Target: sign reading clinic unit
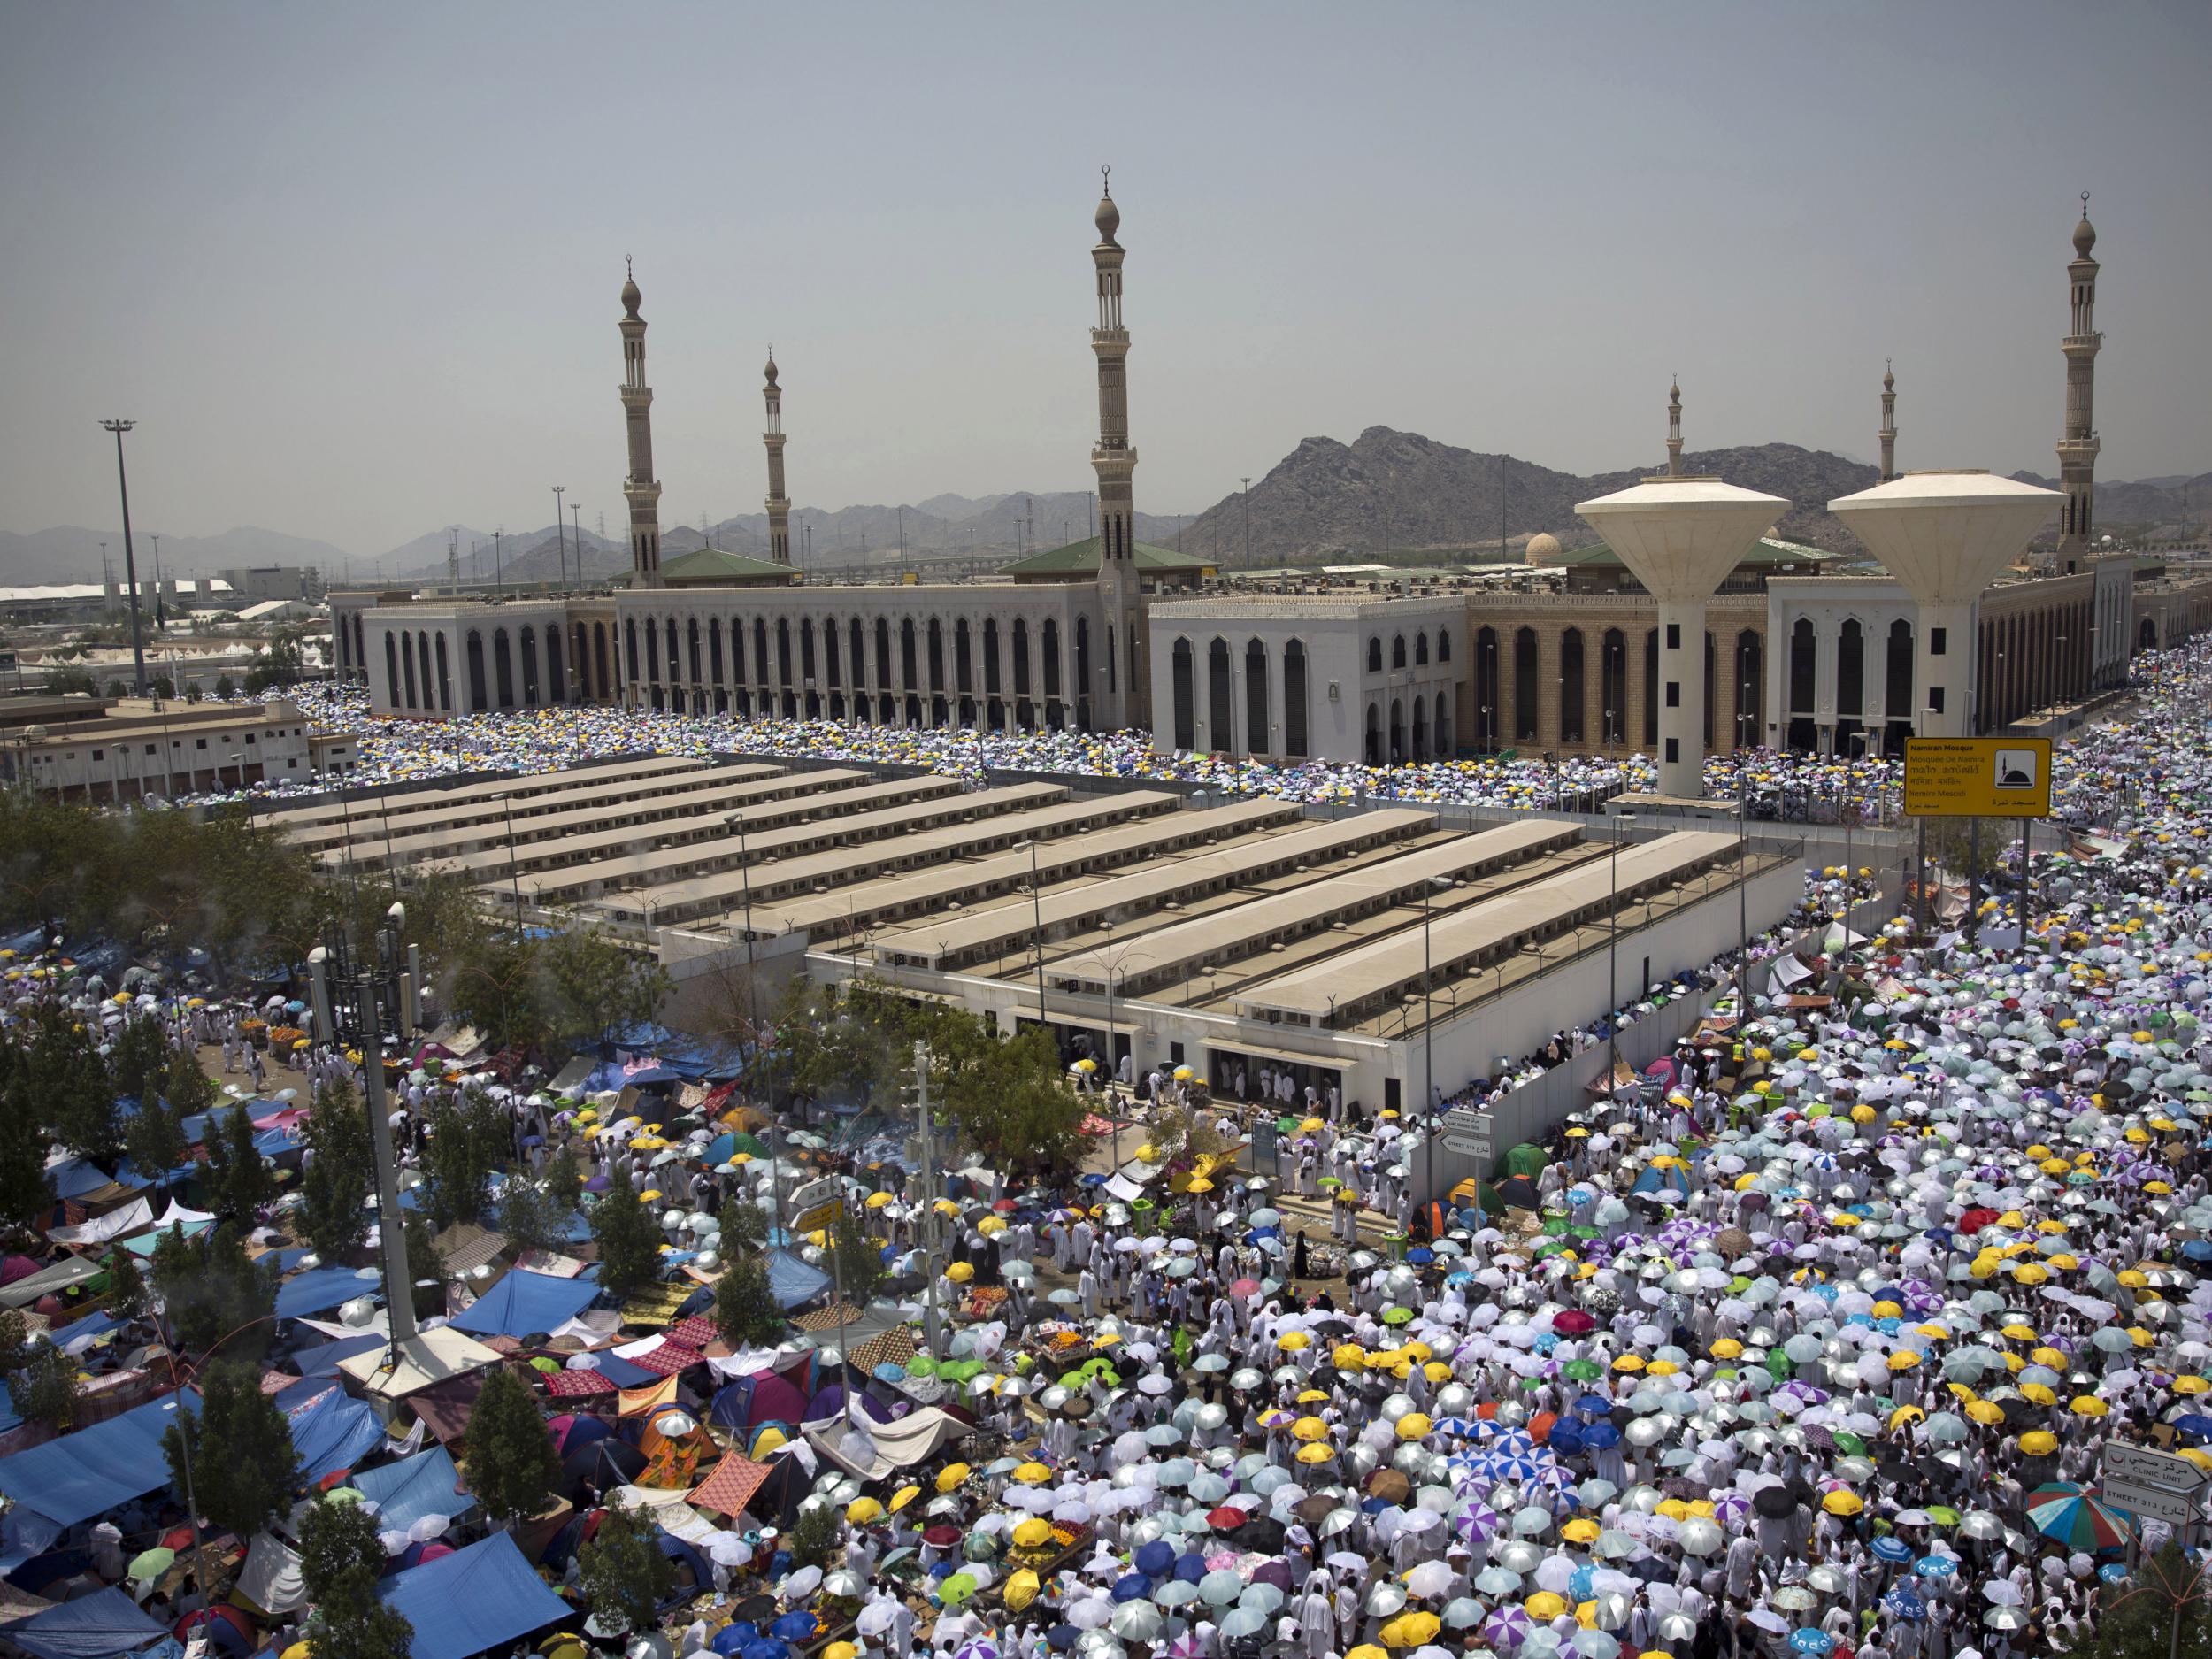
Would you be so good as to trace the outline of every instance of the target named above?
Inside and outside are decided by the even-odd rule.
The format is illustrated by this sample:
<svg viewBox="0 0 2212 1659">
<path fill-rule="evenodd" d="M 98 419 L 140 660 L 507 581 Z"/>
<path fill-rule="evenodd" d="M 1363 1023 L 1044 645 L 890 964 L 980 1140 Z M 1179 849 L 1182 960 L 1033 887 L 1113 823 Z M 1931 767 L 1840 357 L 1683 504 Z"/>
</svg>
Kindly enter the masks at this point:
<svg viewBox="0 0 2212 1659">
<path fill-rule="evenodd" d="M 1908 816 L 2044 818 L 2051 814 L 2050 742 L 2047 739 L 1996 738 L 1913 738 L 1906 740 L 1904 810 Z"/>
</svg>

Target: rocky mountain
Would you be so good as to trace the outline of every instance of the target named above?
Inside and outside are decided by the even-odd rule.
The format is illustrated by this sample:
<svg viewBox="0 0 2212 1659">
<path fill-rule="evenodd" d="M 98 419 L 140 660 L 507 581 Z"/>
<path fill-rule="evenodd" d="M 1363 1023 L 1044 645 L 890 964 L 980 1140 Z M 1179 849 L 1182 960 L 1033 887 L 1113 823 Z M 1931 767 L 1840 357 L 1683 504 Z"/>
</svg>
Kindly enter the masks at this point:
<svg viewBox="0 0 2212 1659">
<path fill-rule="evenodd" d="M 1509 558 L 1537 532 L 1550 533 L 1570 549 L 1595 539 L 1572 510 L 1575 503 L 1624 487 L 1659 469 L 1657 463 L 1588 477 L 1563 472 L 1505 455 L 1479 453 L 1379 426 L 1348 444 L 1325 436 L 1306 439 L 1244 496 L 1233 494 L 1186 526 L 1185 546 L 1228 565 L 1246 563 L 1248 505 L 1249 563 L 1262 565 L 1338 557 L 1348 563 L 1438 554 L 1465 559 L 1497 557 L 1502 541 Z M 1813 545 L 1856 551 L 1855 541 L 1824 511 L 1825 501 L 1875 483 L 1878 469 L 1828 452 L 1777 443 L 1685 454 L 1685 468 L 1785 497 L 1795 504 L 1778 520 L 1784 536 Z"/>
<path fill-rule="evenodd" d="M 2212 472 L 2193 476 L 2174 475 L 2137 481 L 2098 480 L 2095 488 L 2093 522 L 2107 531 L 2163 540 L 2201 533 L 2212 521 Z M 2010 475 L 2018 480 L 2055 489 L 2058 480 L 2024 471 Z M 2055 512 L 2047 527 L 2055 530 Z"/>
<path fill-rule="evenodd" d="M 158 554 L 164 579 L 213 573 L 224 567 L 253 565 L 316 565 L 334 580 L 347 556 L 327 542 L 250 526 L 239 526 L 214 536 L 193 537 L 160 534 Z M 118 582 L 123 580 L 125 556 L 122 531 L 62 525 L 27 534 L 0 531 L 0 585 L 98 583 L 103 578 L 101 542 L 105 541 Z M 133 544 L 141 581 L 152 580 L 156 551 L 152 537 L 159 529 L 134 523 Z"/>
</svg>

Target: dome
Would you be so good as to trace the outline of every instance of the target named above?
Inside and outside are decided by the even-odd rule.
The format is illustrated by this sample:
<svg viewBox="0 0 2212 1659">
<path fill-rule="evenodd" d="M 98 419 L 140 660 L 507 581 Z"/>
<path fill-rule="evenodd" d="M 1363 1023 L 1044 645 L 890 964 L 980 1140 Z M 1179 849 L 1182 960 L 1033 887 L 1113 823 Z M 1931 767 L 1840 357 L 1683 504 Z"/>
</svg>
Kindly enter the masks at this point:
<svg viewBox="0 0 2212 1659">
<path fill-rule="evenodd" d="M 1103 242 L 1110 242 L 1113 241 L 1120 221 L 1118 210 L 1110 195 L 1102 195 L 1094 215 L 1094 222 Z"/>
<path fill-rule="evenodd" d="M 621 291 L 620 297 L 627 316 L 634 318 L 637 317 L 641 301 L 641 294 L 632 275 L 626 274 L 626 281 Z"/>
<path fill-rule="evenodd" d="M 2086 215 L 2086 196 L 2083 201 L 2083 214 L 2073 232 L 2072 243 L 2078 257 L 2085 259 L 2090 257 L 2096 240 L 2096 234 Z"/>
<path fill-rule="evenodd" d="M 1548 533 L 1539 533 L 1529 540 L 1525 550 L 1525 560 L 1529 565 L 1535 566 L 1557 558 L 1563 550 L 1556 537 Z"/>
<path fill-rule="evenodd" d="M 764 372 L 765 381 L 768 386 L 772 387 L 778 385 L 779 371 L 772 354 L 766 362 Z"/>
</svg>

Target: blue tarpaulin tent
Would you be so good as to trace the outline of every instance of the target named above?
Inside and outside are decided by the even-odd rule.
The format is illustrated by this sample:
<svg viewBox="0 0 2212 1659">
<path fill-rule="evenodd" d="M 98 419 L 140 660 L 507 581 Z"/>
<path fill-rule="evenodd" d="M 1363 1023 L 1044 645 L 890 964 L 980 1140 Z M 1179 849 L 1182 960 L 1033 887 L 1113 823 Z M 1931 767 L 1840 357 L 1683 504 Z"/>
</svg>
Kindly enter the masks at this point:
<svg viewBox="0 0 2212 1659">
<path fill-rule="evenodd" d="M 458 1517 L 475 1504 L 473 1496 L 455 1490 L 460 1479 L 449 1455 L 439 1445 L 431 1449 L 397 1462 L 356 1472 L 350 1484 L 379 1505 L 380 1526 L 403 1531 L 419 1519 L 430 1516 Z"/>
<path fill-rule="evenodd" d="M 534 1333 L 549 1333 L 580 1312 L 598 1295 L 595 1283 L 517 1269 L 507 1273 L 481 1299 L 450 1321 L 453 1328 L 480 1335 L 503 1335 L 518 1338 Z"/>
<path fill-rule="evenodd" d="M 305 1477 L 311 1483 L 342 1470 L 347 1470 L 385 1441 L 383 1426 L 374 1409 L 365 1402 L 349 1397 L 334 1382 L 303 1405 L 289 1409 L 289 1431 Z"/>
<path fill-rule="evenodd" d="M 360 1335 L 344 1338 L 295 1353 L 294 1363 L 303 1379 L 336 1377 L 342 1361 L 369 1350 L 389 1346 L 388 1335 L 368 1333 Z"/>
<path fill-rule="evenodd" d="M 768 1254 L 771 1288 L 780 1306 L 787 1309 L 797 1306 L 820 1294 L 832 1285 L 831 1276 L 808 1265 L 788 1252 L 775 1249 Z"/>
<path fill-rule="evenodd" d="M 122 1590 L 111 1586 L 89 1595 L 47 1608 L 27 1618 L 0 1627 L 0 1635 L 41 1659 L 106 1659 L 131 1652 L 167 1636 L 167 1627 L 150 1618 Z"/>
<path fill-rule="evenodd" d="M 51 1187 L 58 1198 L 65 1200 L 82 1196 L 109 1185 L 111 1179 L 104 1171 L 83 1159 L 73 1156 L 50 1167 L 47 1172 Z M 125 1187 L 142 1187 L 149 1183 L 134 1176 L 119 1177 L 114 1179 Z"/>
<path fill-rule="evenodd" d="M 340 1266 L 326 1266 L 312 1269 L 282 1283 L 278 1291 L 275 1311 L 280 1318 L 295 1318 L 320 1312 L 357 1296 L 376 1294 L 380 1286 L 380 1277 L 374 1270 L 358 1270 Z"/>
<path fill-rule="evenodd" d="M 170 1484 L 169 1468 L 161 1444 L 163 1433 L 175 1416 L 177 1394 L 165 1394 L 120 1416 L 0 1459 L 0 1493 L 65 1528 Z M 197 1394 L 186 1390 L 188 1409 L 197 1413 Z"/>
<path fill-rule="evenodd" d="M 414 1625 L 411 1659 L 461 1659 L 510 1642 L 547 1624 L 573 1618 L 572 1610 L 536 1576 L 511 1536 L 502 1533 L 392 1577 L 379 1586 L 380 1597 Z"/>
</svg>

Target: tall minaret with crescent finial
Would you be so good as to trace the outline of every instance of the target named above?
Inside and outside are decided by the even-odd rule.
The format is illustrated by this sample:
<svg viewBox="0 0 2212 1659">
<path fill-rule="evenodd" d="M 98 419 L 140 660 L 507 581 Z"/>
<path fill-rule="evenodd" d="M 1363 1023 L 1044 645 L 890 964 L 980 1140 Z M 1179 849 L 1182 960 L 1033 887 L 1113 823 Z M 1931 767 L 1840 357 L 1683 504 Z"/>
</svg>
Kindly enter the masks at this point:
<svg viewBox="0 0 2212 1659">
<path fill-rule="evenodd" d="M 1122 316 L 1124 250 L 1115 237 L 1121 219 L 1110 194 L 1110 169 L 1106 169 L 1094 220 L 1100 239 L 1092 250 L 1096 279 L 1097 323 L 1092 331 L 1099 395 L 1100 435 L 1092 453 L 1100 514 L 1098 585 L 1104 618 L 1103 683 L 1097 690 L 1100 721 L 1108 730 L 1148 726 L 1148 652 L 1135 548 L 1133 476 L 1139 456 L 1129 442 L 1126 363 L 1130 342 Z"/>
<path fill-rule="evenodd" d="M 1668 454 L 1667 476 L 1682 476 L 1681 396 L 1678 376 L 1671 379 L 1669 408 L 1669 434 L 1665 443 Z"/>
<path fill-rule="evenodd" d="M 641 295 L 626 258 L 626 280 L 620 296 L 626 311 L 619 326 L 623 342 L 625 376 L 618 396 L 626 413 L 628 463 L 622 491 L 629 505 L 633 586 L 657 588 L 661 585 L 657 508 L 661 488 L 653 475 L 649 412 L 653 394 L 645 376 L 645 321 L 640 313 Z"/>
<path fill-rule="evenodd" d="M 1878 434 L 1880 460 L 1878 482 L 1886 483 L 1895 479 L 1895 444 L 1897 434 L 1895 421 L 1895 381 L 1891 365 L 1886 359 L 1881 397 L 1882 419 Z"/>
<path fill-rule="evenodd" d="M 2063 434 L 2056 448 L 2060 466 L 2060 488 L 2063 497 L 2057 555 L 2058 567 L 2067 570 L 2090 554 L 2093 521 L 2093 472 L 2101 444 L 2093 423 L 2093 371 L 2101 340 L 2093 319 L 2099 264 L 2091 255 L 2097 236 L 2087 217 L 2088 193 L 2081 196 L 2082 214 L 2071 237 L 2076 257 L 2069 264 L 2070 326 L 2061 345 L 2066 362 L 2066 406 Z"/>
<path fill-rule="evenodd" d="M 767 457 L 769 493 L 765 503 L 769 522 L 770 557 L 778 563 L 790 565 L 789 503 L 786 492 L 784 454 L 786 437 L 781 423 L 779 373 L 771 345 L 764 372 L 765 429 L 764 438 Z"/>
</svg>

